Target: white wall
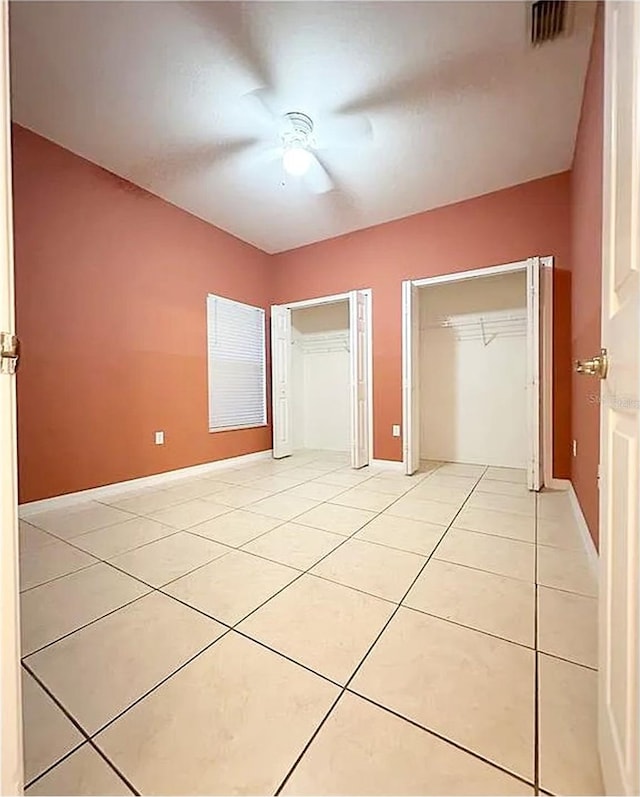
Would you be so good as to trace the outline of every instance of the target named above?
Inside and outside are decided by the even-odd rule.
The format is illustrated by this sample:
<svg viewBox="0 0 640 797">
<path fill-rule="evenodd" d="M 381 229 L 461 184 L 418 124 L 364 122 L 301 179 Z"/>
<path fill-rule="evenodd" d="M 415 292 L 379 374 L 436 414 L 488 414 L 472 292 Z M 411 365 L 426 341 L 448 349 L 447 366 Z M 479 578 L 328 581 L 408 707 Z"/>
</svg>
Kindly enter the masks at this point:
<svg viewBox="0 0 640 797">
<path fill-rule="evenodd" d="M 526 347 L 526 277 L 523 271 L 510 274 L 420 288 L 420 346 L 421 458 L 525 468 L 527 456 Z M 484 334 L 480 321 L 481 317 L 484 321 Z M 448 318 L 450 326 L 443 326 Z"/>
<path fill-rule="evenodd" d="M 350 364 L 348 346 L 349 312 L 348 302 L 337 303 L 292 311 L 292 331 L 293 349 L 292 354 L 293 434 L 294 448 L 301 448 L 346 451 L 350 449 Z"/>
</svg>

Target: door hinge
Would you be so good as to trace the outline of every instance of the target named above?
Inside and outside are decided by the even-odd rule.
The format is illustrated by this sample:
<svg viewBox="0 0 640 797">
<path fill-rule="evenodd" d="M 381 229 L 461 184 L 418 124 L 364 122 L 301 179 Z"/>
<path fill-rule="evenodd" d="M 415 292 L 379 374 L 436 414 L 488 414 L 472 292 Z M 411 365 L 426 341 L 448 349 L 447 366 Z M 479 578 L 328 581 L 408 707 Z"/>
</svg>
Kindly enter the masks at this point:
<svg viewBox="0 0 640 797">
<path fill-rule="evenodd" d="M 0 373 L 12 375 L 16 373 L 19 357 L 19 340 L 17 336 L 13 334 L 5 332 L 0 332 Z"/>
</svg>

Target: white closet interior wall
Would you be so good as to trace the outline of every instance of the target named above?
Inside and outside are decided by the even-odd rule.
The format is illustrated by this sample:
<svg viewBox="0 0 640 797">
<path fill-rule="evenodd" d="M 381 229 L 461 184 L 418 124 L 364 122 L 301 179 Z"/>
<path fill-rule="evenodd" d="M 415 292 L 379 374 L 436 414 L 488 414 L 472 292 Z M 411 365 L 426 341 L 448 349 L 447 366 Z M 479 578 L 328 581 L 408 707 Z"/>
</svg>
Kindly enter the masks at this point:
<svg viewBox="0 0 640 797">
<path fill-rule="evenodd" d="M 329 304 L 292 310 L 292 416 L 294 448 L 346 451 L 350 450 L 350 367 L 349 344 L 349 306 L 347 300 Z"/>
<path fill-rule="evenodd" d="M 527 462 L 526 343 L 526 274 L 522 271 L 491 277 L 484 277 L 421 288 L 419 294 L 420 318 L 420 398 L 421 458 L 522 468 Z"/>
</svg>

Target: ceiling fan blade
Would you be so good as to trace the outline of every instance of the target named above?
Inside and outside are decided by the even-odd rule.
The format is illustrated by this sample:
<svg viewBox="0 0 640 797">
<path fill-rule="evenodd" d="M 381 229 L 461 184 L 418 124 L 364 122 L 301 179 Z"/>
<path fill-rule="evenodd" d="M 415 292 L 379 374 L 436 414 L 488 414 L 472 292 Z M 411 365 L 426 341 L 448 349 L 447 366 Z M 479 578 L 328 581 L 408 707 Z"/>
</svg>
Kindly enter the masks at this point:
<svg viewBox="0 0 640 797">
<path fill-rule="evenodd" d="M 304 176 L 305 182 L 313 193 L 318 194 L 328 193 L 334 189 L 334 182 L 326 169 L 314 153 L 308 170 Z"/>
<path fill-rule="evenodd" d="M 251 156 L 253 162 L 261 164 L 271 164 L 282 160 L 283 152 L 283 148 L 280 146 L 266 145 L 255 150 Z"/>
<path fill-rule="evenodd" d="M 253 16 L 253 2 L 197 2 L 184 4 L 185 11 L 194 16 L 201 31 L 208 32 L 217 51 L 222 46 L 231 60 L 236 63 L 254 85 L 271 86 L 273 82 L 273 74 L 269 56 L 265 49 L 263 41 L 255 27 Z"/>
<path fill-rule="evenodd" d="M 367 116 L 361 114 L 357 115 L 337 115 L 322 119 L 319 124 L 316 138 L 319 149 L 340 148 L 358 146 L 373 139 L 373 129 L 370 121 Z"/>
<path fill-rule="evenodd" d="M 271 92 L 265 88 L 259 88 L 245 94 L 243 98 L 246 102 L 248 107 L 252 109 L 254 115 L 264 122 L 274 126 L 278 121 L 278 115 L 275 110 Z"/>
<path fill-rule="evenodd" d="M 509 54 L 494 48 L 488 50 L 470 50 L 455 56 L 444 59 L 434 68 L 397 75 L 385 84 L 375 84 L 370 91 L 342 105 L 337 111 L 346 114 L 373 114 L 390 111 L 403 106 L 410 106 L 416 111 L 423 111 L 438 102 L 457 102 L 470 92 L 477 96 L 505 89 L 505 80 L 516 86 L 522 78 L 518 62 Z M 524 68 L 532 69 L 528 59 Z"/>
<path fill-rule="evenodd" d="M 209 142 L 197 145 L 179 152 L 165 153 L 152 156 L 143 162 L 132 166 L 130 170 L 131 176 L 145 185 L 157 185 L 177 182 L 200 172 L 208 170 L 225 161 L 242 155 L 265 145 L 261 139 L 253 137 L 247 137 Z"/>
</svg>

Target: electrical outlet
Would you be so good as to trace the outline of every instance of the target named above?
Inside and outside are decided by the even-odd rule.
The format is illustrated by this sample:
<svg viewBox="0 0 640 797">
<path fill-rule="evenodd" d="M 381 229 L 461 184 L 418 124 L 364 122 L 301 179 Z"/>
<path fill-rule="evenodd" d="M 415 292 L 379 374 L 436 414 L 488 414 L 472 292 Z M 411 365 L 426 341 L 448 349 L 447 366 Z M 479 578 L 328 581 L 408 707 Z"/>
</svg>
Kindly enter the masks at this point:
<svg viewBox="0 0 640 797">
<path fill-rule="evenodd" d="M 164 445 L 164 431 L 157 431 L 153 434 L 155 434 L 155 444 L 158 445 Z"/>
<path fill-rule="evenodd" d="M 400 437 L 400 426 L 401 425 L 395 424 L 393 425 L 392 426 L 392 436 L 395 437 Z"/>
<path fill-rule="evenodd" d="M 572 451 L 573 457 L 576 457 L 577 455 L 577 445 L 578 447 L 577 441 L 575 438 L 572 442 Z"/>
</svg>

